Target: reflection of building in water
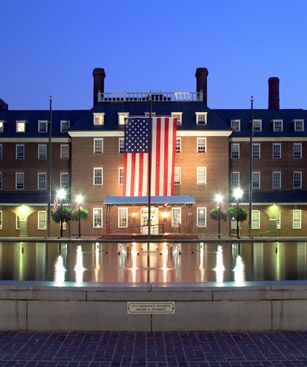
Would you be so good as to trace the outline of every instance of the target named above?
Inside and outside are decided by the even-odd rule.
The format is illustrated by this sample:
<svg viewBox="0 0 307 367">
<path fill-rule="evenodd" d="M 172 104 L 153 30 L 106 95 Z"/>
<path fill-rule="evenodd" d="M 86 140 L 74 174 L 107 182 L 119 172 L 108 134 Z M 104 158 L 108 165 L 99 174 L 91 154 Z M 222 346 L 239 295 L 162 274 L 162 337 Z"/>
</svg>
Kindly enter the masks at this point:
<svg viewBox="0 0 307 367">
<path fill-rule="evenodd" d="M 46 243 L 41 242 L 35 244 L 35 279 L 38 280 L 45 280 L 46 278 L 46 260 L 47 262 L 46 255 L 47 247 Z"/>
<path fill-rule="evenodd" d="M 251 244 L 252 248 L 252 258 L 253 280 L 262 280 L 264 279 L 263 266 L 264 266 L 263 261 L 263 243 L 253 243 Z"/>
<path fill-rule="evenodd" d="M 218 245 L 216 257 L 216 267 L 213 269 L 216 273 L 216 282 L 220 282 L 219 283 L 224 281 L 224 274 L 225 268 L 223 262 L 223 249 L 221 245 Z"/>
<path fill-rule="evenodd" d="M 233 268 L 234 274 L 234 280 L 236 283 L 240 283 L 245 281 L 245 268 L 243 260 L 241 256 L 239 254 L 236 258 L 236 262 L 234 270 Z"/>
<path fill-rule="evenodd" d="M 75 281 L 78 282 L 78 283 L 83 281 L 83 274 L 85 270 L 85 269 L 83 266 L 83 257 L 82 248 L 80 244 L 78 247 L 77 245 L 76 256 L 76 264 L 74 268 L 75 274 Z"/>
<path fill-rule="evenodd" d="M 168 246 L 166 242 L 163 242 L 162 253 L 162 264 L 163 278 L 163 282 L 167 282 L 167 277 L 168 269 L 167 265 L 168 255 Z"/>
<path fill-rule="evenodd" d="M 298 243 L 297 244 L 297 278 L 300 279 L 304 279 L 306 278 L 307 266 L 306 245 L 306 242 L 300 242 Z"/>
<path fill-rule="evenodd" d="M 197 252 L 199 259 L 199 264 L 198 268 L 200 272 L 200 277 L 199 281 L 202 282 L 207 281 L 207 276 L 205 280 L 205 269 L 204 264 L 205 250 L 205 246 L 206 246 L 202 241 L 199 246 L 199 251 Z"/>
<path fill-rule="evenodd" d="M 94 255 L 94 271 L 95 281 L 99 281 L 99 273 L 101 268 L 100 267 L 100 253 L 101 253 L 100 249 L 100 245 L 98 242 L 94 244 L 93 242 L 92 247 L 92 252 Z"/>
<path fill-rule="evenodd" d="M 65 275 L 66 269 L 64 266 L 64 262 L 62 254 L 61 256 L 60 254 L 56 260 L 56 261 L 54 269 L 54 281 L 59 284 L 65 282 Z"/>
<path fill-rule="evenodd" d="M 131 256 L 132 266 L 131 268 L 132 282 L 136 282 L 136 278 L 137 266 L 137 250 L 136 246 L 137 246 L 135 242 L 133 242 L 132 245 L 131 252 Z"/>
</svg>

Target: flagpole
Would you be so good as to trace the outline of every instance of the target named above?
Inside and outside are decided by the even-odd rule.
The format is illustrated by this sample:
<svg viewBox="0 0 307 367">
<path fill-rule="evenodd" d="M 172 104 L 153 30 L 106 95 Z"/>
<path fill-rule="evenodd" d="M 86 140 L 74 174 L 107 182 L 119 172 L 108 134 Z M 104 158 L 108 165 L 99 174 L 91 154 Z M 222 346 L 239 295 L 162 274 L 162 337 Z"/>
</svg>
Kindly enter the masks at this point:
<svg viewBox="0 0 307 367">
<path fill-rule="evenodd" d="M 150 279 L 149 274 L 150 276 L 150 253 L 149 255 L 150 249 L 151 227 L 151 176 L 152 156 L 152 152 L 151 154 L 152 148 L 152 96 L 150 91 L 149 93 L 149 103 L 150 107 L 149 114 L 150 121 L 149 132 L 149 143 L 148 164 L 148 229 L 147 250 L 147 264 L 148 274 L 147 279 L 148 277 L 148 283 Z"/>
<path fill-rule="evenodd" d="M 51 231 L 51 212 L 52 186 L 52 155 L 52 96 L 50 96 L 49 105 L 49 118 L 48 129 L 49 135 L 48 144 L 48 208 L 47 229 L 47 236 L 50 237 Z"/>
<path fill-rule="evenodd" d="M 252 235 L 252 205 L 253 187 L 252 179 L 253 163 L 252 151 L 253 139 L 253 132 L 254 110 L 253 105 L 254 99 L 253 101 L 253 96 L 251 96 L 251 125 L 250 144 L 250 153 L 249 176 L 250 180 L 249 181 L 249 237 L 253 236 Z"/>
</svg>

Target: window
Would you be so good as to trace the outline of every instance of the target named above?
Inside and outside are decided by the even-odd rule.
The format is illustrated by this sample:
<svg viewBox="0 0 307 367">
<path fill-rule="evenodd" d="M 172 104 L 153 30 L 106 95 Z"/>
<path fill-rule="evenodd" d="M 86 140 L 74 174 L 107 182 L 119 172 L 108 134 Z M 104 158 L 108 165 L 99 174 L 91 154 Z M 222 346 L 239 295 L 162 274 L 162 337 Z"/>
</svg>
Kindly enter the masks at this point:
<svg viewBox="0 0 307 367">
<path fill-rule="evenodd" d="M 175 167 L 174 172 L 174 184 L 176 185 L 180 185 L 181 183 L 181 167 Z"/>
<path fill-rule="evenodd" d="M 251 226 L 252 224 L 252 229 L 260 229 L 260 210 L 252 210 L 252 221 Z"/>
<path fill-rule="evenodd" d="M 272 146 L 272 158 L 275 159 L 280 159 L 281 157 L 281 144 L 279 143 L 273 143 Z"/>
<path fill-rule="evenodd" d="M 272 189 L 280 189 L 281 187 L 281 172 L 279 171 L 273 171 L 272 174 Z"/>
<path fill-rule="evenodd" d="M 172 219 L 171 226 L 174 227 L 179 227 L 179 226 L 181 223 L 181 208 L 179 207 L 173 207 L 172 210 Z"/>
<path fill-rule="evenodd" d="M 119 207 L 118 210 L 118 228 L 128 228 L 128 208 L 123 207 Z"/>
<path fill-rule="evenodd" d="M 176 138 L 176 153 L 180 153 L 181 151 L 181 138 Z"/>
<path fill-rule="evenodd" d="M 233 131 L 239 132 L 240 130 L 240 119 L 234 119 L 232 120 L 231 121 L 231 127 Z"/>
<path fill-rule="evenodd" d="M 4 189 L 3 188 L 3 174 L 4 173 L 0 172 L 0 190 Z"/>
<path fill-rule="evenodd" d="M 204 207 L 198 207 L 197 210 L 197 227 L 206 227 L 206 218 L 207 220 L 206 212 L 206 208 Z"/>
<path fill-rule="evenodd" d="M 172 117 L 177 119 L 177 125 L 181 125 L 182 123 L 182 112 L 172 112 L 171 115 Z"/>
<path fill-rule="evenodd" d="M 283 120 L 273 120 L 273 131 L 276 132 L 282 132 L 283 130 Z"/>
<path fill-rule="evenodd" d="M 65 160 L 69 160 L 70 154 L 70 149 L 69 144 L 61 144 L 60 147 L 60 159 Z"/>
<path fill-rule="evenodd" d="M 4 159 L 3 158 L 3 146 L 4 145 L 0 144 L 0 160 Z"/>
<path fill-rule="evenodd" d="M 102 154 L 103 152 L 103 139 L 101 138 L 94 138 L 94 143 L 93 152 L 96 154 Z"/>
<path fill-rule="evenodd" d="M 38 231 L 39 230 L 46 230 L 47 228 L 47 212 L 45 211 L 38 211 L 37 216 Z"/>
<path fill-rule="evenodd" d="M 206 151 L 206 138 L 197 138 L 197 152 L 200 153 L 205 153 Z"/>
<path fill-rule="evenodd" d="M 1 209 L 0 214 L 0 229 L 3 229 L 3 212 Z"/>
<path fill-rule="evenodd" d="M 240 144 L 236 143 L 232 143 L 231 146 L 231 158 L 234 159 L 239 159 L 240 157 Z"/>
<path fill-rule="evenodd" d="M 196 112 L 196 124 L 201 125 L 206 125 L 207 123 L 207 112 Z"/>
<path fill-rule="evenodd" d="M 93 113 L 93 123 L 94 125 L 98 125 L 99 126 L 104 125 L 104 115 L 106 114 L 102 113 Z"/>
<path fill-rule="evenodd" d="M 20 190 L 24 189 L 24 172 L 16 172 L 15 177 L 15 185 L 16 189 Z"/>
<path fill-rule="evenodd" d="M 118 115 L 118 124 L 122 126 L 125 125 L 126 125 L 126 120 L 129 116 L 129 113 L 127 112 L 119 112 Z"/>
<path fill-rule="evenodd" d="M 4 131 L 4 121 L 2 120 L 0 120 L 0 133 L 3 133 Z"/>
<path fill-rule="evenodd" d="M 93 228 L 100 228 L 104 225 L 103 224 L 102 218 L 103 212 L 102 208 L 93 208 Z"/>
<path fill-rule="evenodd" d="M 93 171 L 93 185 L 103 185 L 103 168 L 94 168 Z"/>
<path fill-rule="evenodd" d="M 231 187 L 234 188 L 240 187 L 240 172 L 231 172 Z"/>
<path fill-rule="evenodd" d="M 260 172 L 252 172 L 252 188 L 255 189 L 260 189 Z"/>
<path fill-rule="evenodd" d="M 258 119 L 254 119 L 253 121 L 253 125 L 252 125 L 254 133 L 255 132 L 261 132 L 262 130 L 262 120 Z"/>
<path fill-rule="evenodd" d="M 47 133 L 48 131 L 48 121 L 42 120 L 38 120 L 38 132 L 41 133 Z"/>
<path fill-rule="evenodd" d="M 121 185 L 125 184 L 124 183 L 124 167 L 119 167 L 118 172 L 118 183 Z"/>
<path fill-rule="evenodd" d="M 67 172 L 60 172 L 60 188 L 68 189 L 69 187 L 69 173 Z"/>
<path fill-rule="evenodd" d="M 24 133 L 25 131 L 25 121 L 18 120 L 17 122 L 16 120 L 16 132 L 19 133 Z"/>
<path fill-rule="evenodd" d="M 303 211 L 295 209 L 297 210 L 293 210 L 292 223 L 292 229 L 301 229 L 301 220 L 302 212 Z"/>
<path fill-rule="evenodd" d="M 259 159 L 260 157 L 260 144 L 252 144 L 252 158 L 255 159 Z"/>
<path fill-rule="evenodd" d="M 38 159 L 41 160 L 47 160 L 47 144 L 38 144 Z"/>
<path fill-rule="evenodd" d="M 207 183 L 206 176 L 207 176 L 206 173 L 206 167 L 197 167 L 197 184 L 205 184 Z"/>
<path fill-rule="evenodd" d="M 124 153 L 124 138 L 119 138 L 119 153 Z"/>
<path fill-rule="evenodd" d="M 294 172 L 293 173 L 293 189 L 301 189 L 302 187 L 302 172 L 300 171 L 296 171 Z"/>
<path fill-rule="evenodd" d="M 47 186 L 47 177 L 46 172 L 38 172 L 37 175 L 37 186 L 38 190 L 46 190 Z"/>
<path fill-rule="evenodd" d="M 149 118 L 150 116 L 150 112 L 145 112 L 144 114 L 146 118 Z M 156 116 L 156 112 L 151 112 L 151 117 L 155 117 Z"/>
<path fill-rule="evenodd" d="M 70 128 L 70 121 L 68 120 L 61 120 L 60 123 L 60 132 L 63 133 L 67 132 Z"/>
<path fill-rule="evenodd" d="M 279 212 L 277 216 L 276 223 L 276 229 L 281 229 L 281 212 Z"/>
<path fill-rule="evenodd" d="M 302 144 L 300 143 L 294 143 L 293 146 L 293 158 L 302 158 Z"/>
<path fill-rule="evenodd" d="M 24 144 L 16 144 L 16 159 L 19 160 L 23 160 L 25 156 L 25 149 Z"/>
<path fill-rule="evenodd" d="M 299 132 L 305 131 L 304 130 L 304 120 L 300 119 L 296 120 L 294 120 L 294 131 Z"/>
</svg>

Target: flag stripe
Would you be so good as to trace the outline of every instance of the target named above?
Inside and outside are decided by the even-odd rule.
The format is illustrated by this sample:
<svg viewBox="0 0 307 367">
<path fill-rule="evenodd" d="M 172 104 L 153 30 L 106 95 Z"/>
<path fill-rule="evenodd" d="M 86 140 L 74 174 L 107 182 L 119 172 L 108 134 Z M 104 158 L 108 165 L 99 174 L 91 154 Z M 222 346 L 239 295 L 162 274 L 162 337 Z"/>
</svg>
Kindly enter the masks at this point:
<svg viewBox="0 0 307 367">
<path fill-rule="evenodd" d="M 168 168 L 171 163 L 172 163 L 169 159 L 169 149 L 171 148 L 169 142 L 169 136 L 170 122 L 168 118 L 164 120 L 166 125 L 165 128 L 165 146 L 164 161 L 165 163 L 163 175 L 164 179 L 164 187 L 163 191 L 164 195 L 169 196 L 168 191 Z"/>
<path fill-rule="evenodd" d="M 155 185 L 156 186 L 152 187 L 153 196 L 156 191 L 159 192 L 160 182 L 161 177 L 160 172 L 160 168 L 163 164 L 163 156 L 162 158 L 160 152 L 163 147 L 163 142 L 162 140 L 163 136 L 163 132 L 161 135 L 161 130 L 163 126 L 163 121 L 162 123 L 161 118 L 157 118 L 156 125 L 156 142 L 152 141 L 153 145 L 155 144 L 156 148 L 156 166 L 152 165 L 152 171 L 155 170 L 155 174 L 156 178 L 155 181 Z"/>
</svg>

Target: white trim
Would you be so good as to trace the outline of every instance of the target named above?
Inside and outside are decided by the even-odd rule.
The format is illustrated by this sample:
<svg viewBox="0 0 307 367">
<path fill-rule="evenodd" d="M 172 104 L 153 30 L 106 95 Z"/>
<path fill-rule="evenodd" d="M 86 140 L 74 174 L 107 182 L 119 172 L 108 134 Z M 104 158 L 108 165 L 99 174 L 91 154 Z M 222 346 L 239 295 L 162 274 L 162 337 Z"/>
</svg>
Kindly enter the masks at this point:
<svg viewBox="0 0 307 367">
<path fill-rule="evenodd" d="M 25 186 L 25 175 L 23 171 L 17 171 L 19 172 L 15 172 L 15 190 L 24 190 Z M 23 176 L 23 187 L 21 188 L 17 188 L 17 176 L 18 174 L 22 174 Z"/>
<path fill-rule="evenodd" d="M 179 166 L 175 166 L 174 169 L 174 185 L 181 185 L 181 167 Z M 179 172 L 179 182 L 176 182 L 175 180 L 176 172 L 176 168 Z"/>
<path fill-rule="evenodd" d="M 176 136 L 175 153 L 176 152 L 177 154 L 182 153 L 182 140 L 181 138 Z M 179 146 L 180 150 L 178 152 L 177 149 L 177 141 L 181 142 L 180 143 Z"/>
<path fill-rule="evenodd" d="M 105 113 L 103 112 L 94 112 L 93 115 L 93 126 L 102 126 L 104 125 L 104 121 Z M 102 117 L 102 123 L 95 123 L 95 118 L 98 117 Z"/>
<path fill-rule="evenodd" d="M 254 160 L 261 159 L 261 144 L 259 143 L 252 143 L 252 157 Z M 253 153 L 253 147 L 255 147 L 258 146 L 259 148 L 259 155 L 258 157 L 254 157 L 253 155 L 254 151 Z"/>
<path fill-rule="evenodd" d="M 178 228 L 182 222 L 182 211 L 181 207 L 172 207 L 171 210 L 171 227 L 174 228 Z M 174 211 L 177 210 L 179 215 L 178 216 L 178 224 L 176 223 L 174 223 Z"/>
<path fill-rule="evenodd" d="M 124 138 L 123 137 L 119 137 L 118 142 L 118 153 L 122 154 L 123 152 L 124 154 Z M 120 146 L 121 140 L 123 142 L 122 151 L 120 150 Z"/>
<path fill-rule="evenodd" d="M 196 152 L 197 153 L 207 153 L 207 138 L 205 137 L 197 137 Z M 204 146 L 202 145 L 199 144 L 200 141 L 204 141 L 205 142 Z M 204 148 L 203 147 L 206 149 L 204 150 L 200 150 L 200 148 Z"/>
<path fill-rule="evenodd" d="M 257 230 L 261 229 L 261 211 L 259 210 L 252 210 L 251 227 L 252 229 Z M 254 218 L 257 213 L 258 218 Z"/>
<path fill-rule="evenodd" d="M 177 119 L 177 125 L 182 125 L 182 118 L 183 112 L 171 112 L 171 117 L 173 118 L 177 117 L 174 115 L 179 115 L 180 117 L 178 121 Z"/>
<path fill-rule="evenodd" d="M 1 137 L 0 140 L 0 142 L 5 142 L 24 143 L 33 143 L 31 142 L 38 143 L 48 143 L 49 140 L 48 137 L 44 138 L 40 137 L 33 137 L 29 138 L 23 137 L 9 138 Z M 55 143 L 57 143 L 64 142 L 62 143 L 71 142 L 71 139 L 69 138 L 52 138 L 52 142 Z"/>
<path fill-rule="evenodd" d="M 122 166 L 118 167 L 118 184 L 122 186 L 123 184 L 124 186 L 124 168 L 125 167 Z M 122 177 L 123 177 L 123 181 L 121 184 L 120 180 L 121 174 L 120 175 L 121 170 L 123 174 Z"/>
<path fill-rule="evenodd" d="M 62 160 L 66 160 L 64 161 L 70 160 L 70 145 L 68 144 L 60 144 L 60 159 Z M 64 157 L 63 156 L 63 147 L 68 147 L 68 158 Z"/>
<path fill-rule="evenodd" d="M 93 228 L 103 228 L 103 208 L 101 207 L 97 207 L 93 208 L 93 212 L 92 210 L 93 215 L 92 220 L 93 218 L 92 226 L 93 224 Z M 96 210 L 100 211 L 101 225 L 102 226 L 96 226 L 95 227 L 94 222 L 95 217 L 94 212 Z"/>
<path fill-rule="evenodd" d="M 37 172 L 37 191 L 43 191 L 47 190 L 47 173 L 45 172 Z M 44 175 L 45 177 L 45 186 L 44 188 L 40 188 L 39 185 L 39 177 L 40 175 Z"/>
<path fill-rule="evenodd" d="M 129 112 L 118 112 L 118 126 L 124 126 L 126 125 L 125 120 L 126 119 L 129 117 Z M 121 118 L 123 118 L 123 123 L 121 123 Z"/>
<path fill-rule="evenodd" d="M 18 160 L 24 160 L 25 158 L 25 145 L 23 144 L 16 144 L 15 147 L 15 159 Z M 22 158 L 18 158 L 17 153 L 18 147 L 23 147 L 23 156 Z"/>
<path fill-rule="evenodd" d="M 272 142 L 292 141 L 294 142 L 303 141 L 307 141 L 307 137 L 304 137 L 299 136 L 295 137 L 253 137 L 253 142 L 265 142 L 263 141 Z M 247 137 L 234 137 L 229 139 L 230 142 L 249 142 L 251 138 Z"/>
<path fill-rule="evenodd" d="M 196 217 L 197 215 L 196 222 L 196 227 L 199 228 L 206 228 L 207 226 L 207 208 L 205 207 L 197 207 L 196 210 Z M 201 226 L 199 225 L 198 224 L 199 216 L 199 212 L 200 210 L 204 210 L 205 214 L 205 224 Z"/>
<path fill-rule="evenodd" d="M 3 228 L 3 212 L 4 211 L 0 210 L 0 230 L 4 229 Z"/>
<path fill-rule="evenodd" d="M 272 189 L 275 190 L 281 189 L 281 182 L 282 178 L 281 171 L 273 171 L 272 174 Z M 274 186 L 274 180 L 273 178 L 274 174 L 278 174 L 279 178 L 279 186 L 277 187 Z"/>
<path fill-rule="evenodd" d="M 37 229 L 40 230 L 46 230 L 47 228 L 47 214 L 46 210 L 40 210 L 42 211 L 38 211 L 37 214 Z M 45 219 L 45 224 L 43 228 L 40 228 L 39 226 L 40 220 L 39 222 L 39 217 L 40 213 L 44 213 Z"/>
<path fill-rule="evenodd" d="M 255 190 L 260 190 L 261 188 L 261 171 L 252 171 L 252 189 Z M 259 176 L 259 187 L 255 187 L 253 184 L 254 180 L 253 179 L 254 174 L 256 175 L 254 176 Z"/>
<path fill-rule="evenodd" d="M 94 138 L 93 141 L 93 154 L 103 154 L 104 152 L 104 142 L 103 138 Z M 96 141 L 101 141 L 101 152 L 97 152 L 95 151 L 96 145 L 95 146 Z"/>
<path fill-rule="evenodd" d="M 93 186 L 102 186 L 103 184 L 103 167 L 93 167 Z M 100 184 L 96 184 L 95 181 L 95 176 L 96 178 L 95 174 L 96 170 L 101 170 L 101 182 Z"/>
<path fill-rule="evenodd" d="M 293 209 L 292 214 L 292 229 L 296 230 L 297 228 L 298 230 L 302 228 L 302 210 L 300 209 Z M 295 212 L 299 213 L 298 225 L 299 223 L 298 227 L 295 228 L 294 223 L 295 223 L 294 220 L 294 214 Z"/>
<path fill-rule="evenodd" d="M 40 134 L 48 134 L 49 122 L 48 120 L 37 120 L 37 132 Z M 39 129 L 40 123 L 44 123 L 42 124 L 46 125 L 47 129 L 46 127 L 46 131 L 40 131 Z"/>
<path fill-rule="evenodd" d="M 272 159 L 276 160 L 277 159 L 281 159 L 282 157 L 282 147 L 281 143 L 272 143 Z M 279 157 L 274 157 L 274 146 L 279 146 L 280 153 Z"/>
<path fill-rule="evenodd" d="M 60 188 L 69 189 L 70 185 L 71 185 L 70 180 L 71 180 L 70 176 L 69 171 L 61 171 L 60 174 Z M 63 179 L 61 178 L 65 175 L 69 176 L 68 177 L 68 187 L 65 186 L 65 187 L 62 185 L 63 181 L 62 183 Z"/>
<path fill-rule="evenodd" d="M 128 228 L 128 207 L 118 207 L 118 228 Z M 120 211 L 124 212 L 125 216 L 123 217 L 126 218 L 126 225 L 120 225 Z"/>
<path fill-rule="evenodd" d="M 196 184 L 199 185 L 206 185 L 207 183 L 207 167 L 203 166 L 198 166 L 196 171 Z M 199 173 L 201 170 L 205 170 L 204 171 L 205 182 L 199 182 Z"/>
<path fill-rule="evenodd" d="M 303 151 L 302 143 L 293 143 L 292 154 L 293 159 L 302 159 Z M 300 155 L 299 157 L 295 157 L 294 154 L 294 147 L 297 146 L 295 145 L 300 146 Z"/>
<path fill-rule="evenodd" d="M 38 144 L 37 149 L 37 156 L 38 160 L 46 161 L 48 158 L 48 148 L 47 144 Z M 41 158 L 40 155 L 40 147 L 46 147 L 46 156 L 45 158 Z"/>
</svg>

